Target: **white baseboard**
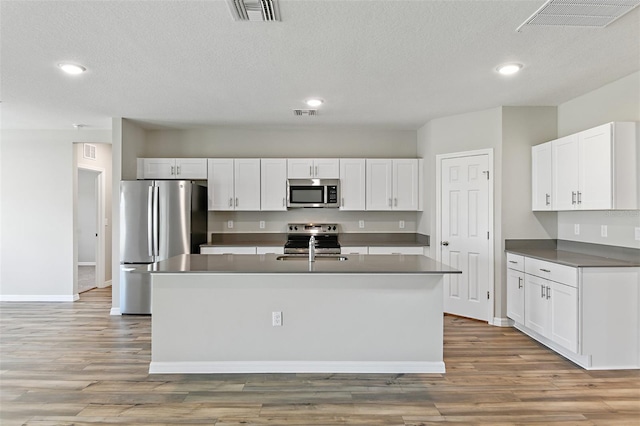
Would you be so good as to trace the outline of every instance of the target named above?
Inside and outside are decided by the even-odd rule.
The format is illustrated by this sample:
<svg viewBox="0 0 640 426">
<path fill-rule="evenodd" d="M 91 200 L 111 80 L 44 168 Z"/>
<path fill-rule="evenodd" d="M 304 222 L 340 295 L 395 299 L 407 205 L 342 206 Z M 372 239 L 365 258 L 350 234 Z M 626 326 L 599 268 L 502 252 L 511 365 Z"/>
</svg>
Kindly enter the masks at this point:
<svg viewBox="0 0 640 426">
<path fill-rule="evenodd" d="M 96 266 L 96 262 L 78 262 L 78 266 Z"/>
<path fill-rule="evenodd" d="M 0 301 L 5 302 L 73 302 L 79 300 L 78 293 L 73 295 L 0 295 Z"/>
<path fill-rule="evenodd" d="M 505 317 L 505 318 L 494 317 L 492 323 L 491 321 L 491 325 L 497 326 L 500 327 L 512 327 L 514 323 L 511 319 Z"/>
<path fill-rule="evenodd" d="M 112 307 L 110 311 L 110 315 L 118 316 L 122 315 L 120 311 L 119 307 Z"/>
<path fill-rule="evenodd" d="M 109 281 L 105 281 L 102 285 L 98 285 L 98 288 L 105 288 L 111 286 L 112 286 L 112 280 L 107 280 Z"/>
<path fill-rule="evenodd" d="M 441 374 L 446 372 L 444 362 L 373 362 L 369 361 L 363 362 L 317 361 L 231 361 L 209 362 L 155 362 L 151 361 L 149 369 L 149 374 L 203 374 L 226 373 L 352 373 L 425 373 Z"/>
</svg>

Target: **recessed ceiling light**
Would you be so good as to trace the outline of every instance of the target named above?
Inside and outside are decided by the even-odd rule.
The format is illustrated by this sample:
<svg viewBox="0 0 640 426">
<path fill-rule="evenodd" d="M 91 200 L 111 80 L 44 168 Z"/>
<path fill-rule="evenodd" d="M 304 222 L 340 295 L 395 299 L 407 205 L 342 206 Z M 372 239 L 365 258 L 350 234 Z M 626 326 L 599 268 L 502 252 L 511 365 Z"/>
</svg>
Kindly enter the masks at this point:
<svg viewBox="0 0 640 426">
<path fill-rule="evenodd" d="M 310 99 L 306 101 L 306 104 L 311 107 L 317 107 L 323 104 L 323 100 L 319 99 Z"/>
<path fill-rule="evenodd" d="M 86 71 L 86 68 L 80 65 L 69 63 L 61 63 L 57 66 L 65 72 L 69 74 L 80 74 Z"/>
<path fill-rule="evenodd" d="M 500 74 L 505 75 L 510 75 L 514 74 L 518 72 L 522 69 L 523 65 L 518 63 L 508 63 L 510 64 L 505 64 L 498 67 L 497 70 Z"/>
</svg>

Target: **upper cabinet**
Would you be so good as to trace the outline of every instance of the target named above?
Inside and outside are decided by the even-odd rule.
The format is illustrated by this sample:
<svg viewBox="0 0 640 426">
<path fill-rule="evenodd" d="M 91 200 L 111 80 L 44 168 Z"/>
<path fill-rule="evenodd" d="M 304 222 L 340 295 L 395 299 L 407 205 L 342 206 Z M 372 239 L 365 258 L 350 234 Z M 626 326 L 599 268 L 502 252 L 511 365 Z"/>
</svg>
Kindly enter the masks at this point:
<svg viewBox="0 0 640 426">
<path fill-rule="evenodd" d="M 207 179 L 207 160 L 203 158 L 137 158 L 137 179 Z"/>
<path fill-rule="evenodd" d="M 208 188 L 209 210 L 216 210 L 223 211 L 227 210 L 247 211 L 260 210 L 260 190 L 261 186 L 260 159 L 208 159 Z"/>
<path fill-rule="evenodd" d="M 532 202 L 533 210 L 609 210 L 613 209 L 632 210 L 640 208 L 638 197 L 638 143 L 636 137 L 637 122 L 620 122 L 606 124 L 552 141 L 548 143 L 532 147 Z M 547 146 L 551 143 L 551 173 L 547 170 L 548 159 Z M 549 178 L 551 181 L 551 206 L 546 205 Z"/>
<path fill-rule="evenodd" d="M 418 159 L 366 159 L 366 210 L 418 210 L 419 205 L 418 178 Z"/>
<path fill-rule="evenodd" d="M 287 177 L 291 179 L 325 178 L 334 179 L 340 179 L 340 172 L 339 159 L 335 158 L 311 159 L 296 158 L 294 159 L 287 159 Z"/>
<path fill-rule="evenodd" d="M 552 143 L 548 142 L 543 144 L 532 147 L 532 210 L 537 211 L 552 210 L 552 191 L 553 187 L 552 180 Z"/>
<path fill-rule="evenodd" d="M 260 181 L 261 203 L 260 210 L 267 211 L 278 211 L 287 210 L 286 202 L 287 178 L 287 159 L 270 159 L 261 159 L 261 177 Z"/>
<path fill-rule="evenodd" d="M 366 209 L 365 198 L 365 188 L 366 174 L 365 159 L 347 158 L 349 159 L 340 159 L 340 189 L 341 193 L 340 210 L 347 210 L 362 211 Z"/>
</svg>

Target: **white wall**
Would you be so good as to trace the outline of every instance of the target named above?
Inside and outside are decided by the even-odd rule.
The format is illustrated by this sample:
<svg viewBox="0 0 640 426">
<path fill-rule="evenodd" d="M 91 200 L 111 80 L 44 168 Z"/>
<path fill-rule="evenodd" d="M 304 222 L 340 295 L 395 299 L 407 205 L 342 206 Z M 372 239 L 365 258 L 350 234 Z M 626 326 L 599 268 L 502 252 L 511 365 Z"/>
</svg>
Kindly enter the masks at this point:
<svg viewBox="0 0 640 426">
<path fill-rule="evenodd" d="M 1 203 L 0 237 L 2 248 L 0 255 L 0 297 L 4 300 L 73 300 L 75 290 L 74 221 L 74 200 L 76 175 L 73 142 L 108 142 L 112 133 L 107 130 L 66 131 L 62 130 L 5 130 L 1 132 Z"/>
<path fill-rule="evenodd" d="M 97 193 L 96 189 L 98 172 L 81 169 L 78 170 L 77 215 L 78 255 L 78 263 L 96 263 L 96 256 L 97 210 L 96 206 L 97 198 Z"/>
<path fill-rule="evenodd" d="M 587 129 L 610 121 L 640 121 L 640 71 L 630 75 L 558 106 L 558 135 L 563 136 Z M 558 239 L 634 248 L 640 248 L 640 241 L 634 240 L 634 227 L 640 227 L 640 210 L 625 211 L 558 212 Z M 601 237 L 600 225 L 606 225 L 608 229 L 608 237 Z M 574 235 L 574 224 L 580 224 L 580 235 Z M 638 149 L 638 163 L 640 166 L 640 149 Z M 638 135 L 638 144 L 640 147 L 640 135 Z"/>
</svg>

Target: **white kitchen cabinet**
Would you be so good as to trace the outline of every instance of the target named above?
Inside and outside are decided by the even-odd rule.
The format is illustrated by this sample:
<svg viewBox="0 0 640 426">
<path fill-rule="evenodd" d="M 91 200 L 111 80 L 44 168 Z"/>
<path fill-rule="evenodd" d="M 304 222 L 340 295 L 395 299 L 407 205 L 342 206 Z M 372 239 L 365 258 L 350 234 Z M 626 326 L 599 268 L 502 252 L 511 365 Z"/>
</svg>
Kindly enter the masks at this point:
<svg viewBox="0 0 640 426">
<path fill-rule="evenodd" d="M 419 205 L 418 178 L 418 159 L 366 159 L 366 210 L 418 210 Z"/>
<path fill-rule="evenodd" d="M 368 254 L 390 254 L 413 255 L 424 255 L 424 246 L 368 246 Z"/>
<path fill-rule="evenodd" d="M 525 289 L 524 282 L 525 278 L 524 269 L 524 257 L 508 253 L 507 256 L 507 317 L 511 319 L 517 323 L 524 324 L 525 320 L 524 314 L 525 308 Z"/>
<path fill-rule="evenodd" d="M 260 210 L 260 159 L 208 159 L 208 186 L 209 210 L 226 211 L 232 210 L 245 211 Z"/>
<path fill-rule="evenodd" d="M 345 255 L 350 254 L 368 254 L 368 247 L 366 246 L 342 246 L 341 249 L 341 254 Z"/>
<path fill-rule="evenodd" d="M 360 159 L 350 158 L 348 159 L 340 159 L 340 189 L 341 193 L 340 210 L 345 210 L 364 211 L 366 208 L 365 200 L 366 186 L 366 164 L 365 159 Z"/>
<path fill-rule="evenodd" d="M 203 158 L 137 158 L 137 179 L 207 179 L 207 160 Z"/>
<path fill-rule="evenodd" d="M 287 165 L 286 159 L 274 159 L 261 159 L 260 174 L 261 172 L 260 187 L 260 210 L 267 211 L 286 211 Z"/>
<path fill-rule="evenodd" d="M 637 122 L 619 122 L 606 124 L 552 141 L 552 177 L 553 181 L 552 198 L 553 210 L 587 210 L 638 209 L 638 169 L 636 132 Z"/>
<path fill-rule="evenodd" d="M 261 254 L 284 254 L 284 247 L 285 246 L 282 245 L 278 246 L 260 246 L 256 247 L 256 254 L 260 255 Z"/>
<path fill-rule="evenodd" d="M 206 247 L 201 247 L 200 252 L 202 254 L 256 254 L 256 247 L 252 246 L 208 246 Z"/>
<path fill-rule="evenodd" d="M 553 184 L 552 177 L 552 143 L 549 142 L 532 147 L 532 211 L 544 211 L 553 210 L 552 199 Z"/>
<path fill-rule="evenodd" d="M 339 159 L 335 158 L 310 159 L 306 158 L 297 158 L 295 159 L 287 159 L 287 177 L 291 179 L 327 178 L 332 179 L 338 179 L 340 176 L 340 172 Z"/>
</svg>

